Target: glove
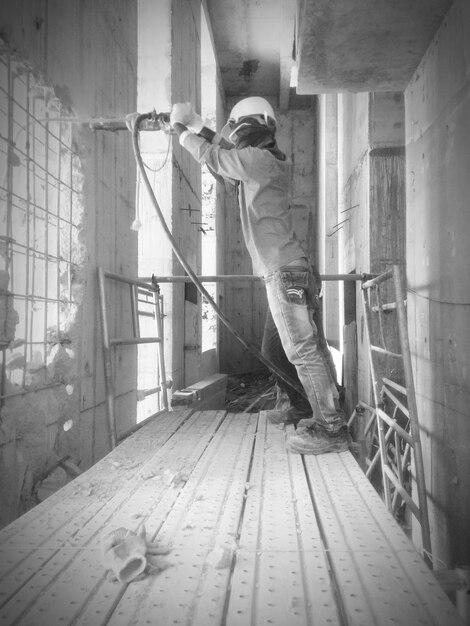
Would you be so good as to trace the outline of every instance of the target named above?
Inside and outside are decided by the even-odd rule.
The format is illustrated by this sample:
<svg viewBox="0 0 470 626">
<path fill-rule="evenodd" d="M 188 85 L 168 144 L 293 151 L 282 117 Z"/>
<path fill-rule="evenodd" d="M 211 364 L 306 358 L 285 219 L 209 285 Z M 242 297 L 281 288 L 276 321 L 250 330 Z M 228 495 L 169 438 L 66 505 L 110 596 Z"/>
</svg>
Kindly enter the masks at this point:
<svg viewBox="0 0 470 626">
<path fill-rule="evenodd" d="M 136 112 L 135 113 L 131 113 L 126 115 L 125 120 L 126 125 L 129 131 L 133 133 L 135 123 L 137 118 L 140 114 L 141 113 Z"/>
<path fill-rule="evenodd" d="M 204 126 L 204 123 L 199 115 L 195 113 L 192 109 L 191 103 L 187 102 L 185 103 L 176 103 L 173 105 L 170 117 L 170 123 L 173 128 L 175 123 L 180 123 L 187 127 L 192 133 L 199 133 Z"/>
<path fill-rule="evenodd" d="M 165 547 L 160 547 L 147 541 L 145 527 L 143 526 L 138 534 L 122 527 L 113 531 L 103 538 L 101 542 L 101 559 L 105 570 L 110 570 L 114 578 L 123 583 L 128 583 L 145 573 L 147 566 L 147 555 L 167 554 L 170 550 Z M 164 564 L 158 564 L 157 569 L 164 569 Z"/>
</svg>

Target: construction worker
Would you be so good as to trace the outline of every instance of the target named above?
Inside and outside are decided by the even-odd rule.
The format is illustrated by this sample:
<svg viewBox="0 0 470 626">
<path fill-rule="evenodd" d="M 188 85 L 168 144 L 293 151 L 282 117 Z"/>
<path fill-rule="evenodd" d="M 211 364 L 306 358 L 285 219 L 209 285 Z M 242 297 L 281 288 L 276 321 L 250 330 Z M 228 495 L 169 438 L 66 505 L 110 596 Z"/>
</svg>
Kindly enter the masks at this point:
<svg viewBox="0 0 470 626">
<path fill-rule="evenodd" d="M 292 217 L 289 205 L 288 164 L 276 141 L 276 120 L 272 107 L 263 97 L 248 97 L 235 104 L 221 135 L 235 146 L 220 140 L 213 131 L 209 131 L 189 103 L 176 103 L 172 108 L 170 123 L 179 137 L 180 144 L 199 162 L 207 165 L 215 174 L 236 183 L 244 239 L 253 264 L 253 271 L 265 281 L 269 309 L 288 359 L 295 367 L 312 409 L 312 418 L 300 420 L 295 434 L 289 438 L 288 445 L 291 451 L 304 454 L 318 454 L 343 451 L 348 448 L 350 441 L 343 413 L 335 401 L 336 388 L 328 369 L 327 361 L 319 346 L 319 334 L 313 318 L 318 292 L 317 276 L 293 231 Z"/>
</svg>

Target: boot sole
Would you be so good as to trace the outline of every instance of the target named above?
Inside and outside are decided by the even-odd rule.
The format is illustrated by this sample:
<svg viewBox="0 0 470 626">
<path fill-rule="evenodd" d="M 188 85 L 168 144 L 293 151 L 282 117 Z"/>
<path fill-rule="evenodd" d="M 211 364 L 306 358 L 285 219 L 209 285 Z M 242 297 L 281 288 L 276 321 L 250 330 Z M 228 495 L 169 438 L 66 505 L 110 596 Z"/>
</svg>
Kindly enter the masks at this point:
<svg viewBox="0 0 470 626">
<path fill-rule="evenodd" d="M 288 442 L 288 448 L 291 452 L 296 453 L 308 455 L 319 455 L 327 453 L 338 452 L 336 453 L 347 451 L 349 447 L 349 442 L 332 442 L 329 444 L 320 447 L 314 448 L 310 446 L 303 441 L 296 441 L 293 437 L 294 441 L 290 440 Z"/>
</svg>

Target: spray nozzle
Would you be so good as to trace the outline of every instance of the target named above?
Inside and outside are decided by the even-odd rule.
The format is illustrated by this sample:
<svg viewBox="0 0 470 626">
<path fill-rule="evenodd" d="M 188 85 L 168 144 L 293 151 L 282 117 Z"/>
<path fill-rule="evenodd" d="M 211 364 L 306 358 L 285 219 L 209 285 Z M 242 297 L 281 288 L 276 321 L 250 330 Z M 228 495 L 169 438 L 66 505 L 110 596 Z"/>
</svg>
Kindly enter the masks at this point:
<svg viewBox="0 0 470 626">
<path fill-rule="evenodd" d="M 170 113 L 165 112 L 161 113 L 158 113 L 154 110 L 145 115 L 144 119 L 142 119 L 142 114 L 138 113 L 133 113 L 126 115 L 125 122 L 128 129 L 132 132 L 137 118 L 140 117 L 141 119 L 139 126 L 139 131 L 156 131 L 161 130 L 168 134 L 173 134 L 174 132 L 170 125 Z"/>
</svg>

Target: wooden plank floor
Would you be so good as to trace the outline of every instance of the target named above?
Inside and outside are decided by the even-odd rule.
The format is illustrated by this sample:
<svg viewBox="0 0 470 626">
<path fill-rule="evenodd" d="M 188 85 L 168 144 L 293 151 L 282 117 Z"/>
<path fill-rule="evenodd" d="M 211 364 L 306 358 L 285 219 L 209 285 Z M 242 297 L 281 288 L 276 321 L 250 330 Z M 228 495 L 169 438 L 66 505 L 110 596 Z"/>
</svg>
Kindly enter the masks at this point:
<svg viewBox="0 0 470 626">
<path fill-rule="evenodd" d="M 387 511 L 349 452 L 310 458 L 286 452 L 286 437 L 294 428 L 270 425 L 266 414 L 228 414 L 224 411 L 191 412 L 183 410 L 165 413 L 138 431 L 98 464 L 0 532 L 0 624 L 40 626 L 67 625 L 147 625 L 235 626 L 418 625 L 451 626 L 461 624 L 454 608 L 398 525 Z M 167 567 L 126 585 L 108 580 L 101 562 L 100 543 L 102 535 L 121 526 L 136 531 L 144 523 L 148 537 L 172 547 L 165 559 Z"/>
</svg>

